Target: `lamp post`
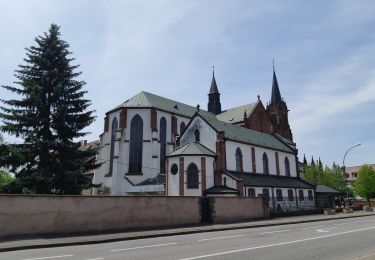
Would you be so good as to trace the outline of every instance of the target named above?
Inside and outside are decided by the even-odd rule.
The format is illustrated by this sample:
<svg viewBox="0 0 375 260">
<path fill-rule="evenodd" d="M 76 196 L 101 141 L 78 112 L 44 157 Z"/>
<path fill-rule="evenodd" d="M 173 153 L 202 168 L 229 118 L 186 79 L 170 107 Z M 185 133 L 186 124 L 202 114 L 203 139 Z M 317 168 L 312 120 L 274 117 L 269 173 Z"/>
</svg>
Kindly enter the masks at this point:
<svg viewBox="0 0 375 260">
<path fill-rule="evenodd" d="M 345 159 L 349 151 L 356 147 L 360 146 L 361 144 L 362 143 L 358 143 L 352 146 L 348 149 L 347 150 L 344 155 L 343 159 L 343 163 L 342 170 L 345 177 L 346 177 L 346 175 L 345 168 L 346 170 L 345 163 Z M 347 191 L 347 197 L 349 201 L 348 195 L 348 193 Z"/>
</svg>

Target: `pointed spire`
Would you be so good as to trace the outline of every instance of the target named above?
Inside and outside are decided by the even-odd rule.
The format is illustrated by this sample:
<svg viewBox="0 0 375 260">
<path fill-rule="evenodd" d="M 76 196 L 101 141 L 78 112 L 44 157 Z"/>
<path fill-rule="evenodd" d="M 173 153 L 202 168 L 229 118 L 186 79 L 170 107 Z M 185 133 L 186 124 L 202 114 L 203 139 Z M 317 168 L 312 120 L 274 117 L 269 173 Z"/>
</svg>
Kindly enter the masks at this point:
<svg viewBox="0 0 375 260">
<path fill-rule="evenodd" d="M 320 168 L 323 169 L 323 165 L 319 156 L 318 163 Z"/>
<path fill-rule="evenodd" d="M 211 85 L 210 89 L 209 94 L 218 93 L 219 93 L 216 82 L 214 72 L 214 65 L 213 67 L 213 73 Z"/>
<path fill-rule="evenodd" d="M 311 162 L 311 166 L 315 166 L 315 162 L 313 156 L 312 157 Z"/>
<path fill-rule="evenodd" d="M 277 79 L 274 66 L 274 59 L 273 61 L 273 78 L 272 87 L 271 100 L 271 104 L 278 104 L 282 103 L 282 99 L 281 96 Z"/>
<path fill-rule="evenodd" d="M 305 154 L 304 154 L 303 159 L 303 163 L 305 167 L 307 164 L 307 160 Z"/>
</svg>

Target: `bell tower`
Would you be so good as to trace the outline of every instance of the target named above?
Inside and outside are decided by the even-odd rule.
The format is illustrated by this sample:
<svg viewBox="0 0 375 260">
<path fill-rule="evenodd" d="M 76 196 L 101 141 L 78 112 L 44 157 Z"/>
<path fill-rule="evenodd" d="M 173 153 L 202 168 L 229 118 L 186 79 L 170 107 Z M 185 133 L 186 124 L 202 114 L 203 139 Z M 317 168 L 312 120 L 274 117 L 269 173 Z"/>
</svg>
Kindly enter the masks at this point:
<svg viewBox="0 0 375 260">
<path fill-rule="evenodd" d="M 267 106 L 266 111 L 272 123 L 273 127 L 273 133 L 277 133 L 287 139 L 293 141 L 293 138 L 290 126 L 288 120 L 288 113 L 289 111 L 287 107 L 286 102 L 282 99 L 277 79 L 274 67 L 273 65 L 273 79 L 272 86 L 271 101 Z"/>
<path fill-rule="evenodd" d="M 216 82 L 214 72 L 214 66 L 213 69 L 213 73 L 212 80 L 208 96 L 209 100 L 208 101 L 208 111 L 216 115 L 221 113 L 221 112 L 220 93 L 219 93 Z"/>
</svg>

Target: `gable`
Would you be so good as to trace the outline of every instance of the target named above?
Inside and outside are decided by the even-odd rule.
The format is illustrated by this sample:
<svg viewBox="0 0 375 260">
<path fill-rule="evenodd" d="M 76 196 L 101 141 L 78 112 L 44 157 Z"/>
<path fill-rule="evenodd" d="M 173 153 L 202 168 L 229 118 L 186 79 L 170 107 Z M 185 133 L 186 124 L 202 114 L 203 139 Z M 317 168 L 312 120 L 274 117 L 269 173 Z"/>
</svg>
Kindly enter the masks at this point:
<svg viewBox="0 0 375 260">
<path fill-rule="evenodd" d="M 217 132 L 215 129 L 199 116 L 195 116 L 191 120 L 180 138 L 180 145 L 182 146 L 195 142 L 195 131 L 197 130 L 199 131 L 200 139 L 200 143 L 212 151 L 216 151 L 216 144 Z"/>
<path fill-rule="evenodd" d="M 253 111 L 249 117 L 244 121 L 244 127 L 257 131 L 266 133 L 271 134 L 273 133 L 273 126 L 265 109 L 262 103 L 263 102 L 258 102 L 253 110 Z"/>
</svg>

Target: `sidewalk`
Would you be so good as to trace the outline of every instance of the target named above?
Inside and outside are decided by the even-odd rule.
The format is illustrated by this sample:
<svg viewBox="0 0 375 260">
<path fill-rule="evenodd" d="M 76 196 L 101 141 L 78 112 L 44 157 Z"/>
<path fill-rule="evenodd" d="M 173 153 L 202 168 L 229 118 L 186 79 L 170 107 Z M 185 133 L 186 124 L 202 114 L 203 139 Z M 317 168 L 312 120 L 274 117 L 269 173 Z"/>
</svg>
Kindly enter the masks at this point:
<svg viewBox="0 0 375 260">
<path fill-rule="evenodd" d="M 167 236 L 189 234 L 205 232 L 221 231 L 235 229 L 240 229 L 261 227 L 268 226 L 282 225 L 320 221 L 338 219 L 353 218 L 369 216 L 375 216 L 375 212 L 365 212 L 359 211 L 352 213 L 339 213 L 335 215 L 313 215 L 290 217 L 286 217 L 237 223 L 233 224 L 223 224 L 205 225 L 190 227 L 176 228 L 156 230 L 130 232 L 90 235 L 74 236 L 40 238 L 0 241 L 0 252 L 28 249 L 30 249 L 65 246 L 81 245 L 88 244 L 94 244 L 119 241 L 158 237 Z"/>
</svg>

